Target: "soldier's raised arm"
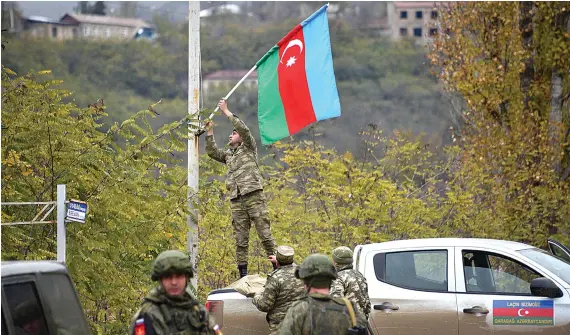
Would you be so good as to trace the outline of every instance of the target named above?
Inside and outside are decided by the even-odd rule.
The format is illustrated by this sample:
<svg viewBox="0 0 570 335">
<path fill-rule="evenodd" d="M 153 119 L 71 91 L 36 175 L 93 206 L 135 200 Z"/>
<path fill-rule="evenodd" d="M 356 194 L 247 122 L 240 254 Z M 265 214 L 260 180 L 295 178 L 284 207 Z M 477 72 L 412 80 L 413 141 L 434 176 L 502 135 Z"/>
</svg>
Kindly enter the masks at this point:
<svg viewBox="0 0 570 335">
<path fill-rule="evenodd" d="M 215 142 L 213 129 L 213 125 L 211 121 L 208 121 L 206 124 L 207 133 L 206 140 L 206 152 L 208 156 L 217 161 L 222 163 L 226 163 L 226 152 L 218 148 Z"/>
<path fill-rule="evenodd" d="M 226 101 L 222 99 L 218 104 L 218 106 L 222 111 L 230 120 L 234 128 L 240 136 L 242 140 L 244 145 L 255 152 L 256 152 L 257 148 L 256 146 L 256 142 L 249 129 L 242 120 L 237 117 L 231 113 L 227 107 Z"/>
</svg>

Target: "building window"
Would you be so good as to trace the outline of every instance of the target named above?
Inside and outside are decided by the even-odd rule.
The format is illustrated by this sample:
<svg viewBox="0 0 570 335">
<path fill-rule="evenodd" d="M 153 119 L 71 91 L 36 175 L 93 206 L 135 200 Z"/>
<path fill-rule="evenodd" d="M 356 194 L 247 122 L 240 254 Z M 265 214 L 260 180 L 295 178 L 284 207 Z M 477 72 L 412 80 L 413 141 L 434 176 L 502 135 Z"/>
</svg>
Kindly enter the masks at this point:
<svg viewBox="0 0 570 335">
<path fill-rule="evenodd" d="M 408 16 L 407 13 L 408 15 L 407 11 L 401 11 L 400 14 L 400 19 L 407 19 Z"/>
<path fill-rule="evenodd" d="M 433 36 L 432 37 L 436 35 L 437 35 L 437 30 L 438 32 L 437 28 L 430 28 L 429 31 L 429 36 Z"/>
<path fill-rule="evenodd" d="M 408 35 L 408 31 L 407 28 L 400 28 L 400 36 L 406 36 Z"/>
<path fill-rule="evenodd" d="M 87 26 L 87 27 L 84 28 L 84 36 L 90 36 L 91 34 L 91 28 Z"/>
<path fill-rule="evenodd" d="M 423 12 L 421 11 L 416 11 L 416 19 L 422 19 L 423 17 Z"/>
<path fill-rule="evenodd" d="M 78 32 L 77 28 L 73 28 L 72 31 L 73 37 L 76 38 L 78 37 Z"/>
<path fill-rule="evenodd" d="M 105 30 L 105 35 L 108 39 L 111 35 L 111 30 L 108 26 Z"/>
<path fill-rule="evenodd" d="M 57 38 L 57 27 L 53 27 L 52 30 L 52 36 L 53 38 Z"/>
<path fill-rule="evenodd" d="M 438 14 L 437 11 L 431 11 L 431 19 L 436 19 L 438 18 Z"/>
<path fill-rule="evenodd" d="M 422 35 L 422 28 L 414 28 L 413 31 L 414 36 L 419 37 L 423 36 Z"/>
<path fill-rule="evenodd" d="M 128 28 L 123 28 L 123 29 L 122 33 L 123 37 L 127 37 L 128 35 L 128 30 L 129 32 Z"/>
</svg>

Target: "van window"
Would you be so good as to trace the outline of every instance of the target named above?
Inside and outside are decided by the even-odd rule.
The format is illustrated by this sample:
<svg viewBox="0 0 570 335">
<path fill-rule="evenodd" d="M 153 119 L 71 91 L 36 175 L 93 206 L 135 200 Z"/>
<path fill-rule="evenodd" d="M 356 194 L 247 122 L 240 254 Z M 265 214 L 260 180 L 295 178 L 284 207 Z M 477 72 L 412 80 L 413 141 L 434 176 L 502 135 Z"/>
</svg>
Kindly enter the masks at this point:
<svg viewBox="0 0 570 335">
<path fill-rule="evenodd" d="M 447 250 L 422 250 L 420 251 L 413 251 L 386 253 L 379 253 L 374 256 L 373 261 L 377 279 L 393 285 L 405 288 L 427 291 L 448 291 L 447 270 L 447 265 L 448 261 Z"/>
<path fill-rule="evenodd" d="M 44 294 L 46 301 L 50 308 L 57 333 L 72 334 L 88 334 L 88 327 L 83 312 L 82 308 L 78 300 L 77 295 L 68 276 L 60 273 L 52 273 L 50 274 L 42 274 L 42 286 L 45 290 Z"/>
<path fill-rule="evenodd" d="M 34 282 L 22 282 L 24 283 L 8 284 L 3 285 L 3 288 L 12 318 L 12 322 L 16 333 L 29 334 L 50 335 L 46 323 L 44 309 L 40 302 L 36 287 Z"/>
</svg>

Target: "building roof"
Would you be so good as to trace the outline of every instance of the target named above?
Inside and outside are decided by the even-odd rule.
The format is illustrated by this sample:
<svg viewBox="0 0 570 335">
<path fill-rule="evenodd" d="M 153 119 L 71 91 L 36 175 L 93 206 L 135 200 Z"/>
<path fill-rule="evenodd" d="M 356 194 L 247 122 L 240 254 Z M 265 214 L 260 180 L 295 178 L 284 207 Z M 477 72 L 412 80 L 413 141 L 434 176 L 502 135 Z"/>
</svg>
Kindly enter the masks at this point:
<svg viewBox="0 0 570 335">
<path fill-rule="evenodd" d="M 24 19 L 29 23 L 49 24 L 58 25 L 75 25 L 75 23 L 63 22 L 57 21 L 46 17 L 40 16 L 30 16 Z"/>
<path fill-rule="evenodd" d="M 441 5 L 441 3 L 440 2 L 432 1 L 412 1 L 408 2 L 400 1 L 393 2 L 396 9 L 416 9 L 414 8 L 423 9 L 430 9 Z"/>
<path fill-rule="evenodd" d="M 248 70 L 220 70 L 212 73 L 204 77 L 204 80 L 240 80 L 243 76 L 247 74 Z M 246 78 L 251 80 L 253 79 L 257 80 L 257 71 L 254 71 Z"/>
<path fill-rule="evenodd" d="M 108 16 L 99 15 L 73 14 L 67 13 L 62 17 L 60 21 L 62 21 L 68 17 L 72 18 L 79 23 L 86 23 L 103 25 L 120 26 L 140 28 L 143 27 L 151 27 L 150 24 L 141 19 L 135 18 L 128 18 Z"/>
</svg>

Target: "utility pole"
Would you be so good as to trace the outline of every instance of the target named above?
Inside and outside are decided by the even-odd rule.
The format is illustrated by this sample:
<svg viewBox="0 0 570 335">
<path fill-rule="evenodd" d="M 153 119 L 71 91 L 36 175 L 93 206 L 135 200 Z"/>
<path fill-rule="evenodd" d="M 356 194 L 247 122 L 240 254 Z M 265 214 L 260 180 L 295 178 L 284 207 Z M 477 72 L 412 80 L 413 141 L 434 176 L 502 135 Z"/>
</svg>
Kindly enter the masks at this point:
<svg viewBox="0 0 570 335">
<path fill-rule="evenodd" d="M 198 208 L 194 206 L 198 204 L 199 166 L 199 137 L 194 133 L 198 127 L 199 98 L 200 92 L 199 84 L 200 62 L 200 6 L 199 1 L 189 1 L 189 54 L 188 62 L 189 66 L 188 83 L 188 112 L 193 122 L 189 128 L 188 151 L 188 193 L 189 191 L 188 204 L 190 213 L 187 219 L 188 230 L 187 243 L 187 249 L 192 263 L 195 269 L 197 268 L 198 240 Z M 192 285 L 197 291 L 197 272 L 194 270 L 194 276 L 191 280 Z"/>
</svg>

